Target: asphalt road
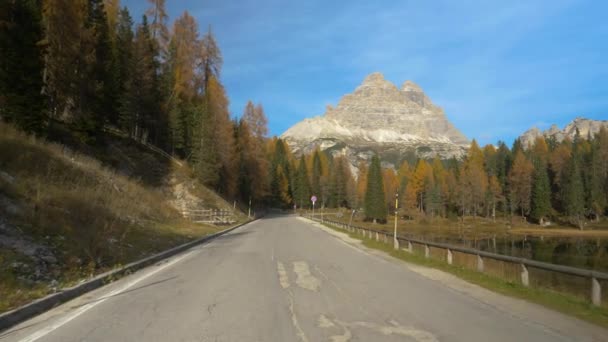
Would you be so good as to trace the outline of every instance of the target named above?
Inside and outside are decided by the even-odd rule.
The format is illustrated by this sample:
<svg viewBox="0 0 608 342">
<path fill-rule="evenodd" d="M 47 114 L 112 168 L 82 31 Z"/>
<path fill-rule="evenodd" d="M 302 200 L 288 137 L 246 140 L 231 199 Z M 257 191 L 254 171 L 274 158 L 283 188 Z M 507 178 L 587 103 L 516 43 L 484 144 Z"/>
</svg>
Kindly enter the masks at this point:
<svg viewBox="0 0 608 342">
<path fill-rule="evenodd" d="M 269 217 L 240 228 L 211 242 L 136 273 L 61 306 L 1 334 L 0 341 L 238 341 L 343 341 L 608 341 L 608 331 L 535 305 L 493 294 L 437 271 L 422 269 L 363 248 L 343 235 L 296 217 Z"/>
</svg>

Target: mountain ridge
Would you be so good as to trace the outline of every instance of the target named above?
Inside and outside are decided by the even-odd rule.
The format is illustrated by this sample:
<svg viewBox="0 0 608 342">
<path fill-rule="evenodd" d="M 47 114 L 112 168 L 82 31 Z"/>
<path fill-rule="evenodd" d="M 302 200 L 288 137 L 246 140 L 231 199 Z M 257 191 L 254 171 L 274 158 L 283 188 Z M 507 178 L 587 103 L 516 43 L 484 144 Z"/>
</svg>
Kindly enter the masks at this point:
<svg viewBox="0 0 608 342">
<path fill-rule="evenodd" d="M 534 126 L 523 133 L 518 137 L 525 148 L 532 146 L 537 138 L 542 136 L 546 138 L 554 138 L 559 142 L 563 141 L 566 137 L 573 139 L 578 131 L 581 137 L 586 138 L 590 135 L 598 133 L 602 126 L 608 129 L 608 120 L 595 120 L 582 117 L 577 117 L 561 129 L 555 124 L 554 124 L 548 129 L 541 131 L 538 127 Z"/>
<path fill-rule="evenodd" d="M 360 160 L 368 160 L 374 153 L 394 155 L 412 153 L 419 157 L 428 158 L 438 155 L 442 158 L 462 157 L 471 142 L 448 120 L 442 108 L 434 104 L 419 85 L 409 80 L 404 82 L 400 88 L 388 80 L 379 72 L 368 75 L 352 93 L 344 95 L 335 107 L 329 106 L 323 115 L 305 119 L 290 128 L 281 136 L 296 154 L 310 152 L 318 147 L 322 150 L 332 149 L 331 153 L 346 155 L 354 166 Z M 395 168 L 401 160 L 388 160 Z"/>
</svg>

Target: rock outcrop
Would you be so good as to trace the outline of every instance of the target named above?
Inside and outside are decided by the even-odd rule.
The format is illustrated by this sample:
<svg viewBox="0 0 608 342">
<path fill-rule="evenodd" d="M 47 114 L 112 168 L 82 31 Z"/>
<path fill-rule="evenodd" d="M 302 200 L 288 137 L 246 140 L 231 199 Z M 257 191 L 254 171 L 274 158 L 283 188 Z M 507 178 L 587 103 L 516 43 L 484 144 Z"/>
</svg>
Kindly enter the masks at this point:
<svg viewBox="0 0 608 342">
<path fill-rule="evenodd" d="M 282 136 L 296 154 L 312 152 L 317 146 L 324 151 L 330 149 L 330 153 L 347 155 L 354 166 L 361 159 L 367 160 L 375 153 L 379 153 L 384 161 L 394 167 L 407 155 L 429 158 L 437 155 L 443 158 L 460 157 L 465 154 L 470 141 L 447 120 L 443 110 L 432 102 L 418 85 L 407 80 L 400 89 L 385 79 L 381 73 L 373 73 L 365 78 L 362 84 L 351 94 L 345 95 L 335 108 L 328 106 L 326 113 L 322 116 L 303 120 L 286 131 Z"/>
<path fill-rule="evenodd" d="M 575 137 L 577 130 L 582 138 L 586 139 L 587 137 L 592 136 L 600 131 L 601 127 L 608 129 L 608 120 L 594 120 L 578 117 L 568 124 L 563 130 L 554 124 L 548 129 L 542 132 L 539 128 L 534 127 L 523 133 L 519 138 L 522 144 L 525 148 L 532 146 L 538 137 L 543 136 L 547 139 L 552 138 L 559 142 L 563 141 L 568 136 L 571 140 Z"/>
</svg>

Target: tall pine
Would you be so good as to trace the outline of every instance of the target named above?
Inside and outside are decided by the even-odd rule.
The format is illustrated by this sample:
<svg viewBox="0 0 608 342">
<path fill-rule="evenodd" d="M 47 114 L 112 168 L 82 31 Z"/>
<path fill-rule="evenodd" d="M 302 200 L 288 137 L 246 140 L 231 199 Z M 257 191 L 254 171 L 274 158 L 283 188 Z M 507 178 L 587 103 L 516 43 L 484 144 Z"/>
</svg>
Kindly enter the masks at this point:
<svg viewBox="0 0 608 342">
<path fill-rule="evenodd" d="M 14 123 L 25 131 L 41 135 L 46 132 L 47 124 L 46 98 L 42 95 L 43 85 L 43 52 L 39 43 L 43 40 L 40 2 L 35 0 L 23 0 L 13 1 L 3 0 L 0 5 L 0 118 Z"/>
<path fill-rule="evenodd" d="M 367 220 L 371 220 L 375 222 L 385 222 L 387 217 L 387 207 L 385 201 L 383 179 L 379 156 L 375 155 L 372 158 L 367 175 L 368 177 L 367 187 L 365 197 L 364 206 L 365 216 Z"/>
</svg>

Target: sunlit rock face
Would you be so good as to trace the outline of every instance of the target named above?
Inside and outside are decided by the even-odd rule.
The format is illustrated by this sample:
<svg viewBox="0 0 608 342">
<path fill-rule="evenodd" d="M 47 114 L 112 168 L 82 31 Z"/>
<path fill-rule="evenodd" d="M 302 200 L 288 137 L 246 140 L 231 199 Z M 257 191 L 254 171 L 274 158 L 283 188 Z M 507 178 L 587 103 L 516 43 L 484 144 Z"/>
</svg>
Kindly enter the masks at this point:
<svg viewBox="0 0 608 342">
<path fill-rule="evenodd" d="M 463 156 L 470 143 L 468 139 L 448 121 L 442 109 L 434 105 L 421 88 L 411 81 L 406 81 L 400 89 L 385 79 L 381 73 L 373 73 L 365 78 L 362 84 L 356 88 L 354 92 L 343 97 L 335 108 L 329 106 L 325 115 L 303 120 L 286 131 L 282 136 L 296 154 L 312 152 L 317 146 L 323 150 L 329 150 L 333 155 L 340 154 L 348 156 L 352 164 L 356 165 L 358 161 L 370 159 L 374 153 L 378 153 L 388 166 L 396 167 L 405 158 L 414 156 L 426 158 L 437 156 L 444 159 Z"/>
<path fill-rule="evenodd" d="M 567 137 L 574 139 L 578 130 L 580 137 L 585 139 L 598 133 L 602 127 L 608 128 L 608 120 L 592 120 L 579 117 L 575 119 L 567 125 L 566 125 L 564 129 L 560 129 L 556 124 L 552 125 L 549 129 L 542 131 L 536 127 L 534 127 L 525 132 L 519 137 L 522 144 L 525 148 L 531 147 L 538 137 L 542 136 L 548 139 L 554 139 L 558 142 L 562 141 Z"/>
</svg>

